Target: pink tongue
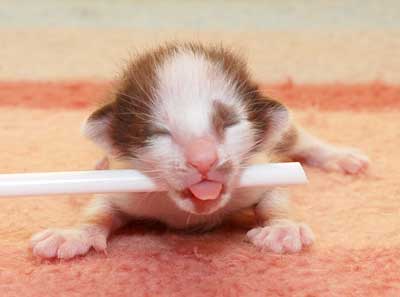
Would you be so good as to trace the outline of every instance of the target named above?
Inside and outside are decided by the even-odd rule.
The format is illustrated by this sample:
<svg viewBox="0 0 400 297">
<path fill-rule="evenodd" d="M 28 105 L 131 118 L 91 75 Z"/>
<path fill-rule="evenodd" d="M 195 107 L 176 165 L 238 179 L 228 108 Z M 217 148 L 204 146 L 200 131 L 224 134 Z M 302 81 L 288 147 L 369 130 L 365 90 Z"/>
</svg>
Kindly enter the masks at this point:
<svg viewBox="0 0 400 297">
<path fill-rule="evenodd" d="M 190 187 L 189 188 L 189 189 L 195 197 L 201 200 L 212 200 L 217 199 L 222 189 L 222 184 L 217 182 L 209 181 L 203 181 L 201 182 L 196 184 Z"/>
</svg>

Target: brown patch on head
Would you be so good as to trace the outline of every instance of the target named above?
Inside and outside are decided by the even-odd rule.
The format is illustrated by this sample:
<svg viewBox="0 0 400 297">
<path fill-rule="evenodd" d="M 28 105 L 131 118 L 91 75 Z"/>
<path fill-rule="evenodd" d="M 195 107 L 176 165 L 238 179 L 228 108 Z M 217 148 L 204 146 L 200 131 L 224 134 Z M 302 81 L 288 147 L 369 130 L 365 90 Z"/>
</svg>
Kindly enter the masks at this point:
<svg viewBox="0 0 400 297">
<path fill-rule="evenodd" d="M 154 92 L 157 87 L 156 69 L 170 56 L 180 51 L 187 51 L 202 55 L 212 63 L 220 65 L 223 72 L 242 99 L 248 113 L 247 117 L 252 123 L 257 132 L 257 141 L 261 141 L 268 131 L 274 128 L 273 121 L 274 112 L 285 108 L 277 102 L 264 99 L 257 86 L 250 78 L 245 61 L 231 51 L 221 47 L 213 46 L 208 47 L 193 43 L 170 44 L 148 52 L 138 57 L 129 64 L 111 95 L 111 103 L 96 111 L 88 120 L 96 120 L 98 124 L 104 123 L 108 126 L 102 129 L 101 133 L 108 133 L 106 139 L 111 147 L 122 157 L 133 157 L 136 149 L 147 145 L 150 135 L 165 133 L 165 131 L 157 131 L 152 118 L 152 107 L 157 104 Z M 230 107 L 222 103 L 216 103 L 212 120 L 218 134 L 223 135 L 224 128 L 237 122 L 238 118 Z"/>
<path fill-rule="evenodd" d="M 155 97 L 154 90 L 157 86 L 156 69 L 169 57 L 175 53 L 181 51 L 187 51 L 203 55 L 213 63 L 221 65 L 224 72 L 230 81 L 234 82 L 237 89 L 244 94 L 249 92 L 248 83 L 248 76 L 245 63 L 229 51 L 221 47 L 205 46 L 199 44 L 191 43 L 178 44 L 172 43 L 148 52 L 138 57 L 128 65 L 122 76 L 111 95 L 111 103 L 95 112 L 89 119 L 99 121 L 100 118 L 107 118 L 107 128 L 103 130 L 108 134 L 107 138 L 118 154 L 123 157 L 130 157 L 134 155 L 135 148 L 139 148 L 145 146 L 148 142 L 149 137 L 155 133 L 165 133 L 165 131 L 157 131 L 152 120 L 151 109 L 157 102 Z M 228 107 L 221 104 L 217 105 L 213 121 L 216 128 L 217 132 L 222 134 L 224 127 L 234 123 L 237 120 L 232 111 Z"/>
<path fill-rule="evenodd" d="M 153 134 L 154 128 L 154 124 L 151 119 L 151 109 L 156 103 L 154 91 L 157 85 L 156 74 L 156 68 L 169 56 L 173 53 L 175 49 L 171 47 L 161 47 L 156 50 L 151 51 L 139 57 L 129 64 L 127 68 L 123 74 L 118 86 L 114 92 L 115 99 L 114 104 L 114 115 L 111 122 L 110 132 L 113 144 L 117 149 L 121 156 L 134 156 L 133 149 L 145 146 L 148 142 L 148 138 Z"/>
<path fill-rule="evenodd" d="M 149 136 L 153 135 L 155 130 L 154 123 L 152 120 L 151 110 L 154 105 L 157 104 L 154 92 L 157 85 L 156 72 L 156 68 L 164 62 L 166 58 L 174 53 L 177 48 L 172 46 L 164 46 L 139 56 L 134 60 L 128 64 L 120 79 L 113 90 L 110 95 L 110 103 L 96 111 L 89 117 L 88 122 L 93 121 L 101 122 L 108 127 L 103 127 L 101 133 L 108 134 L 102 137 L 108 141 L 115 151 L 121 157 L 135 157 L 135 149 L 145 146 L 148 142 Z"/>
<path fill-rule="evenodd" d="M 232 54 L 219 47 L 206 47 L 199 44 L 191 43 L 177 44 L 171 43 L 140 56 L 128 65 L 113 94 L 112 113 L 109 130 L 110 137 L 112 144 L 117 150 L 121 156 L 132 156 L 135 149 L 146 145 L 150 136 L 156 134 L 164 134 L 167 132 L 156 127 L 151 119 L 151 108 L 157 103 L 154 94 L 154 90 L 157 86 L 156 73 L 156 69 L 169 57 L 180 50 L 185 51 L 191 51 L 194 53 L 202 54 L 214 63 L 222 63 L 224 70 L 230 78 L 234 81 L 240 82 L 242 77 L 248 77 L 243 64 L 240 60 L 235 58 Z M 225 126 L 230 124 L 233 119 L 229 117 L 234 114 L 227 108 L 220 106 L 217 111 L 220 116 L 215 116 L 215 126 L 220 133 Z M 234 68 L 232 64 L 238 65 Z"/>
<path fill-rule="evenodd" d="M 215 130 L 218 136 L 222 137 L 224 134 L 224 130 L 228 127 L 237 124 L 240 120 L 239 116 L 232 107 L 229 106 L 219 101 L 214 101 L 213 104 L 212 123 Z"/>
</svg>

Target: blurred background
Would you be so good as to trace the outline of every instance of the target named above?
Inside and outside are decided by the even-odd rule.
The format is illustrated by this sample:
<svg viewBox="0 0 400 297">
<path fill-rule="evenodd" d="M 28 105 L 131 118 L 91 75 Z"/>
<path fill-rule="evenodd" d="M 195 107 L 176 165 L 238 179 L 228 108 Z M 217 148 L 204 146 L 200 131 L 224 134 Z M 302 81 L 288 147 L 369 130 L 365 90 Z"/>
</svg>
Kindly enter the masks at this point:
<svg viewBox="0 0 400 297">
<path fill-rule="evenodd" d="M 156 46 L 162 41 L 181 40 L 198 40 L 222 43 L 240 50 L 248 59 L 257 79 L 267 82 L 278 82 L 290 79 L 300 83 L 321 83 L 338 81 L 354 83 L 379 80 L 391 83 L 400 83 L 400 2 L 395 0 L 305 1 L 254 1 L 222 1 L 179 1 L 175 0 L 155 1 L 113 0 L 83 1 L 73 0 L 55 1 L 47 0 L 25 1 L 1 0 L 0 5 L 0 80 L 67 80 L 74 79 L 107 80 L 114 77 L 119 68 L 133 52 L 141 49 Z"/>
</svg>

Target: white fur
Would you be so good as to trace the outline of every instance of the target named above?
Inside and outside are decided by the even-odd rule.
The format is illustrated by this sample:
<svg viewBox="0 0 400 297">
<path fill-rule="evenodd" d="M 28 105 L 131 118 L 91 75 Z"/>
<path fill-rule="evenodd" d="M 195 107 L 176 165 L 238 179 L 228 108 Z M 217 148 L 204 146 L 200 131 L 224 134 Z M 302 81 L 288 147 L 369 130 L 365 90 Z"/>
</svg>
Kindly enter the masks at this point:
<svg viewBox="0 0 400 297">
<path fill-rule="evenodd" d="M 171 136 L 162 136 L 153 138 L 150 145 L 141 152 L 141 158 L 144 162 L 141 167 L 144 171 L 149 170 L 154 170 L 154 165 L 150 168 L 149 164 L 157 164 L 157 172 L 153 172 L 154 177 L 164 179 L 171 189 L 169 194 L 178 206 L 187 212 L 194 212 L 193 202 L 189 199 L 182 199 L 177 192 L 187 187 L 186 180 L 195 180 L 197 172 L 186 164 L 185 148 L 195 137 L 212 137 L 216 138 L 219 165 L 229 160 L 233 165 L 233 170 L 226 178 L 226 186 L 229 187 L 234 176 L 238 174 L 240 164 L 254 144 L 255 138 L 253 128 L 247 120 L 243 103 L 232 81 L 226 75 L 221 65 L 209 61 L 205 55 L 182 49 L 177 51 L 158 67 L 156 72 L 157 84 L 154 89 L 157 104 L 154 104 L 153 117 L 159 119 L 157 124 L 171 131 Z M 213 102 L 219 100 L 235 110 L 241 119 L 239 123 L 226 129 L 224 138 L 219 140 L 215 133 L 211 118 L 214 108 Z M 223 195 L 216 206 L 210 209 L 210 212 L 222 207 L 228 202 L 230 195 Z"/>
</svg>

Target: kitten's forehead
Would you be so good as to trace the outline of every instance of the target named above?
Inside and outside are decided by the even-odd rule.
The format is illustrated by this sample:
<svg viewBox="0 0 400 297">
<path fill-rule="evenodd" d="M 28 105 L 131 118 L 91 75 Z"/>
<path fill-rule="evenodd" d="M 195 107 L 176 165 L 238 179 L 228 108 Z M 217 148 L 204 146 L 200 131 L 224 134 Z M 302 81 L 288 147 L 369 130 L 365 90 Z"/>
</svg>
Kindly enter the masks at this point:
<svg viewBox="0 0 400 297">
<path fill-rule="evenodd" d="M 216 61 L 210 60 L 205 53 L 182 49 L 177 51 L 167 58 L 156 70 L 157 83 L 156 94 L 158 104 L 156 108 L 155 112 L 168 121 L 168 125 L 173 129 L 189 131 L 193 134 L 201 135 L 209 131 L 211 123 L 210 119 L 213 111 L 215 101 L 223 102 L 230 105 L 239 104 L 239 94 L 236 92 L 235 85 L 226 74 L 221 64 Z"/>
</svg>

